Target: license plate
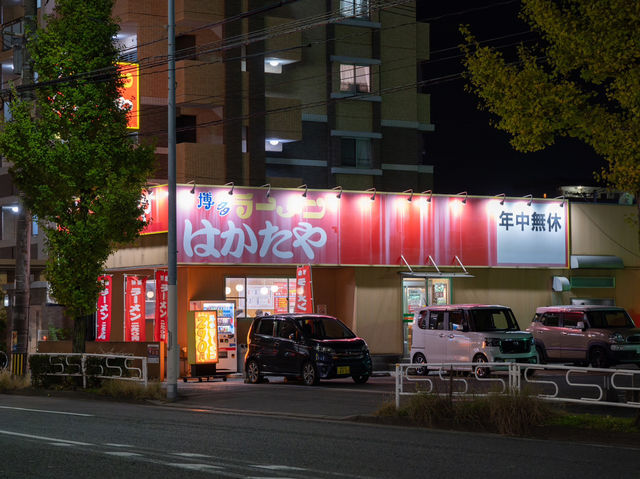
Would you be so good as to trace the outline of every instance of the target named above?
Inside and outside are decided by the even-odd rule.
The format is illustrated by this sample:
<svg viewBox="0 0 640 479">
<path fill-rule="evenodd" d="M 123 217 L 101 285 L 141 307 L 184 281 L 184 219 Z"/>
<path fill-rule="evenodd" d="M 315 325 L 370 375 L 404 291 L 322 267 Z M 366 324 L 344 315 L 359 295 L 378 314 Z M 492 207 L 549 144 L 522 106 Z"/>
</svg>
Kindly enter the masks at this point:
<svg viewBox="0 0 640 479">
<path fill-rule="evenodd" d="M 350 374 L 350 367 L 348 366 L 338 366 L 337 369 L 337 374 L 340 375 L 346 374 Z"/>
</svg>

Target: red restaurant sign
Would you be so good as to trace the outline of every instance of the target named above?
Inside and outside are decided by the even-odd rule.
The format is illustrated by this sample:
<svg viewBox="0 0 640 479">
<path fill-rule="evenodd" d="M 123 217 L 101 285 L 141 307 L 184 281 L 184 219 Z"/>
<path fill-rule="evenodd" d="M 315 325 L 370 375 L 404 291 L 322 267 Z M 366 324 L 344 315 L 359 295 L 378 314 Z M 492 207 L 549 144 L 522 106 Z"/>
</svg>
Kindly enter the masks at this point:
<svg viewBox="0 0 640 479">
<path fill-rule="evenodd" d="M 146 277 L 130 276 L 126 276 L 125 281 L 125 341 L 130 342 L 146 341 L 145 316 L 145 307 Z"/>
<path fill-rule="evenodd" d="M 296 273 L 296 290 L 295 313 L 313 313 L 312 281 L 311 280 L 311 268 L 309 264 L 304 266 L 298 266 Z"/>
<path fill-rule="evenodd" d="M 98 299 L 97 310 L 96 341 L 110 341 L 112 309 L 112 295 L 113 287 L 111 275 L 104 275 L 97 278 L 102 283 L 103 288 Z"/>
<path fill-rule="evenodd" d="M 167 308 L 168 302 L 168 271 L 156 271 L 155 276 L 156 292 L 155 315 L 154 341 L 167 341 L 167 331 L 168 327 L 167 323 L 168 317 L 168 312 Z"/>
<path fill-rule="evenodd" d="M 508 199 L 455 196 L 395 194 L 389 193 L 343 192 L 338 199 L 335 191 L 309 190 L 304 198 L 301 190 L 258 188 L 235 188 L 231 195 L 228 187 L 199 187 L 191 194 L 191 185 L 177 188 L 177 218 L 178 262 L 204 264 L 236 264 L 389 265 L 404 266 L 401 256 L 411 265 L 428 265 L 430 255 L 437 265 L 457 265 L 456 255 L 465 266 L 523 266 L 568 267 L 568 206 L 564 201 L 536 199 Z M 167 186 L 151 189 L 145 234 L 167 231 Z"/>
</svg>

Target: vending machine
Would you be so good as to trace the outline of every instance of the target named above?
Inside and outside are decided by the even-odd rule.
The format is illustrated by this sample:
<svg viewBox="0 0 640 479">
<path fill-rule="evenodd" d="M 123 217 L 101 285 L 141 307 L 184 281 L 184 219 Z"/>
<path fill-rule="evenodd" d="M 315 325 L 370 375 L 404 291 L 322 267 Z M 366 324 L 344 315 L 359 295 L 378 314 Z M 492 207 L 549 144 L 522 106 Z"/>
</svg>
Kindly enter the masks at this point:
<svg viewBox="0 0 640 479">
<path fill-rule="evenodd" d="M 216 370 L 218 374 L 227 373 L 235 373 L 238 369 L 238 359 L 237 361 L 238 348 L 236 334 L 235 309 L 235 301 L 213 300 L 202 300 L 200 301 L 190 301 L 190 311 L 215 311 L 217 322 L 218 362 L 217 360 Z"/>
</svg>

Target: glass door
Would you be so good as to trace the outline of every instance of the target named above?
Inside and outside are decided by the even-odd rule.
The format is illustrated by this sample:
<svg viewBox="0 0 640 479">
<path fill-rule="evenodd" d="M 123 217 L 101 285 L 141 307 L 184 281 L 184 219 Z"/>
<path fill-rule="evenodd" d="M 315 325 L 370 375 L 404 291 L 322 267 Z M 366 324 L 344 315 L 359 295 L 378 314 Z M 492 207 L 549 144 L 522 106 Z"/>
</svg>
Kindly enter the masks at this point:
<svg viewBox="0 0 640 479">
<path fill-rule="evenodd" d="M 412 323 L 414 314 L 427 305 L 427 291 L 426 280 L 422 278 L 417 279 L 413 278 L 403 280 L 403 358 L 409 358 L 411 343 Z"/>
</svg>

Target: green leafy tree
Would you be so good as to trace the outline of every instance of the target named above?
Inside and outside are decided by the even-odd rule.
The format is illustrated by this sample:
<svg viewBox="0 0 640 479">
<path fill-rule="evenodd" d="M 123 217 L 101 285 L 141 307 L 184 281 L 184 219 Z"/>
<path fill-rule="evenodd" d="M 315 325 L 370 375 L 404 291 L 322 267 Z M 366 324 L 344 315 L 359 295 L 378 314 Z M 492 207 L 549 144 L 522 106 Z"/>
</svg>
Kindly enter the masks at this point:
<svg viewBox="0 0 640 479">
<path fill-rule="evenodd" d="M 29 35 L 27 45 L 38 77 L 34 104 L 16 98 L 11 104 L 12 120 L 6 123 L 0 135 L 0 152 L 13 163 L 10 171 L 17 186 L 23 193 L 26 206 L 44 224 L 49 258 L 46 273 L 54 295 L 74 320 L 73 348 L 77 352 L 83 352 L 88 319 L 95 311 L 100 288 L 97 280 L 108 257 L 118 246 L 135 240 L 144 224 L 142 220 L 141 193 L 152 167 L 154 157 L 152 147 L 136 145 L 126 130 L 126 115 L 116 104 L 122 82 L 116 70 L 118 53 L 112 41 L 119 28 L 110 16 L 114 0 L 58 0 L 54 15 L 47 19 L 46 28 Z"/>
<path fill-rule="evenodd" d="M 521 16 L 540 37 L 540 42 L 533 48 L 519 47 L 517 62 L 508 62 L 501 53 L 489 47 L 481 47 L 467 26 L 460 29 L 465 37 L 464 62 L 469 82 L 468 89 L 479 96 L 481 105 L 494 115 L 494 126 L 511 134 L 511 146 L 522 152 L 538 151 L 553 144 L 559 136 L 576 138 L 589 145 L 606 160 L 607 166 L 595 175 L 610 187 L 638 195 L 640 188 L 640 3 L 636 0 L 522 0 Z"/>
</svg>

